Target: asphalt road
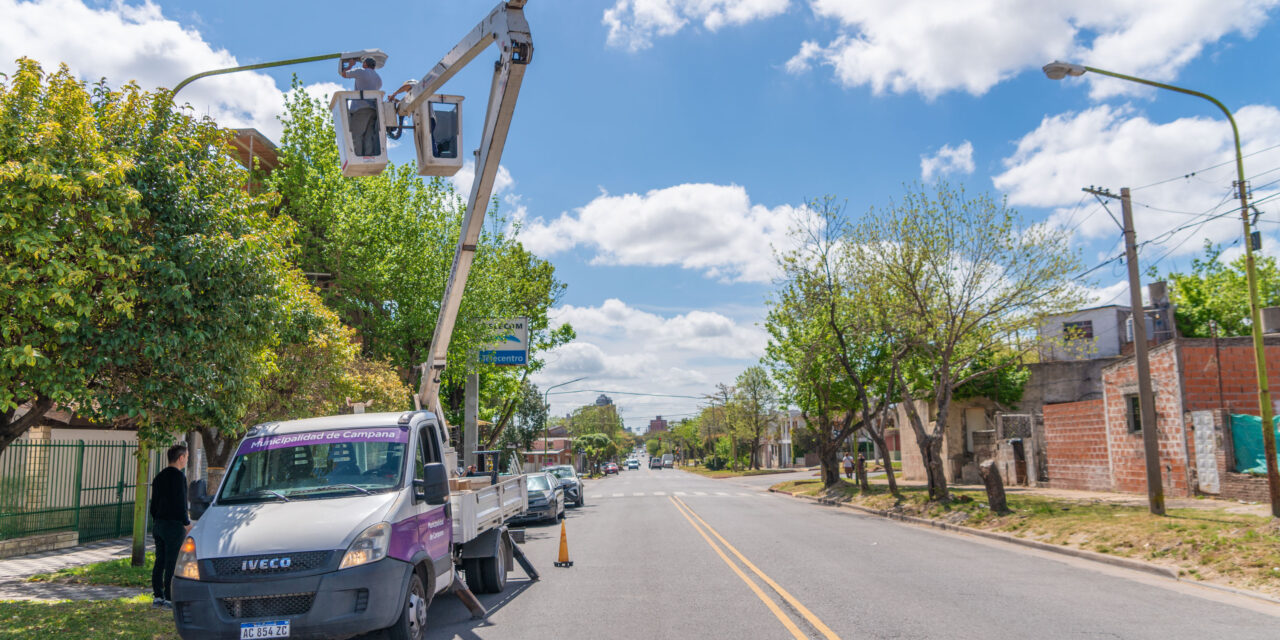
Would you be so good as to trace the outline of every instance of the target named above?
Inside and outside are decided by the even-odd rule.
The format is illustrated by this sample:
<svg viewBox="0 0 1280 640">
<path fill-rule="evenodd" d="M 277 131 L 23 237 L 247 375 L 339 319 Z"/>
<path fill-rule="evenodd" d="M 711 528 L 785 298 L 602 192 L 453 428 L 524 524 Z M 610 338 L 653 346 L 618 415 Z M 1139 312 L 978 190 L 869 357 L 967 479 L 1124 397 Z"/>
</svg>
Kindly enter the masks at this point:
<svg viewBox="0 0 1280 640">
<path fill-rule="evenodd" d="M 586 507 L 570 510 L 566 521 L 572 568 L 555 568 L 559 526 L 529 526 L 524 550 L 542 574 L 542 581 L 529 582 L 517 566 L 506 593 L 481 598 L 491 612 L 486 620 L 473 621 L 454 596 L 440 598 L 431 606 L 429 638 L 979 638 L 983 639 L 1064 638 L 1280 638 L 1280 606 L 1143 574 L 995 542 L 911 526 L 767 493 L 780 476 L 714 480 L 679 471 L 640 469 L 588 483 Z"/>
</svg>

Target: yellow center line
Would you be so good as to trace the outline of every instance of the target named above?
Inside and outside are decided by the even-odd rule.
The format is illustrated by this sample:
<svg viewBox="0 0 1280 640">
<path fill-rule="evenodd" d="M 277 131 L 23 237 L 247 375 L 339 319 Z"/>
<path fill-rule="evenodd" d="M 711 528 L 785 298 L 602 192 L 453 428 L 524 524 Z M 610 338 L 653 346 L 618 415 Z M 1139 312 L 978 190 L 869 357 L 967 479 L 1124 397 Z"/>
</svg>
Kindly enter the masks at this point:
<svg viewBox="0 0 1280 640">
<path fill-rule="evenodd" d="M 794 608 L 816 629 L 828 640 L 840 640 L 838 636 L 815 615 L 784 589 L 754 565 L 741 553 L 726 540 L 713 528 L 700 517 L 686 504 L 678 498 L 672 498 L 687 510 L 690 514 L 746 566 L 774 590 L 789 604 Z"/>
<path fill-rule="evenodd" d="M 758 597 L 797 640 L 807 640 L 805 636 L 798 627 L 766 593 L 757 585 L 737 566 L 731 560 L 681 507 L 673 496 L 671 498 L 677 509 L 720 557 L 751 589 Z"/>
</svg>

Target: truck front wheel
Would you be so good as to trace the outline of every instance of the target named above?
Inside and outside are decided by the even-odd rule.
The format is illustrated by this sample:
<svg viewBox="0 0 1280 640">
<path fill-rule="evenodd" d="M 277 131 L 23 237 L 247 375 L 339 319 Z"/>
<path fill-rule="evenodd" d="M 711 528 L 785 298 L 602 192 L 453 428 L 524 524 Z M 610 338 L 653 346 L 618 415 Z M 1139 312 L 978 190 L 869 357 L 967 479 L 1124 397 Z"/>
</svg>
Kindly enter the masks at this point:
<svg viewBox="0 0 1280 640">
<path fill-rule="evenodd" d="M 388 630 L 391 640 L 421 640 L 425 638 L 427 611 L 431 601 L 432 595 L 428 594 L 421 577 L 415 569 L 411 575 L 401 615 L 394 625 Z"/>
</svg>

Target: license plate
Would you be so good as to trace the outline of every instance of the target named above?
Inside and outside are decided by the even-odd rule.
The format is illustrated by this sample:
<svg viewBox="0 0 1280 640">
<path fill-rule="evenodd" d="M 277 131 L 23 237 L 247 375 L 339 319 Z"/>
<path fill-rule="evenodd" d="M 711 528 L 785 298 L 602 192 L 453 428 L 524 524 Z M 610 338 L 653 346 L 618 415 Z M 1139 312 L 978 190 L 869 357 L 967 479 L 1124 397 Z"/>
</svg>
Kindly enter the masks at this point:
<svg viewBox="0 0 1280 640">
<path fill-rule="evenodd" d="M 284 621 L 274 621 L 250 623 L 242 623 L 240 627 L 240 639 L 279 638 L 290 637 L 290 622 L 286 620 Z"/>
</svg>

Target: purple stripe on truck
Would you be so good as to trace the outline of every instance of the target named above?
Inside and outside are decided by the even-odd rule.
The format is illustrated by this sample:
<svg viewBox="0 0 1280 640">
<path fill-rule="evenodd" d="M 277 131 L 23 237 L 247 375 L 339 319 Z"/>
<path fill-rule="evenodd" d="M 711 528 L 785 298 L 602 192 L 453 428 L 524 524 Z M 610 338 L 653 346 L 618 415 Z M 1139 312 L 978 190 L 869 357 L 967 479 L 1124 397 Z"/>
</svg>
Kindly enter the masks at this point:
<svg viewBox="0 0 1280 640">
<path fill-rule="evenodd" d="M 404 443 L 408 441 L 408 432 L 393 427 L 307 432 L 266 436 L 245 439 L 236 453 L 241 454 L 292 447 L 342 443 L 377 442 L 395 442 Z"/>
<path fill-rule="evenodd" d="M 429 557 L 436 560 L 449 554 L 452 541 L 452 529 L 451 518 L 445 514 L 445 505 L 440 505 L 424 513 L 409 517 L 393 524 L 389 552 L 391 557 L 410 562 L 419 550 L 425 549 Z"/>
</svg>

